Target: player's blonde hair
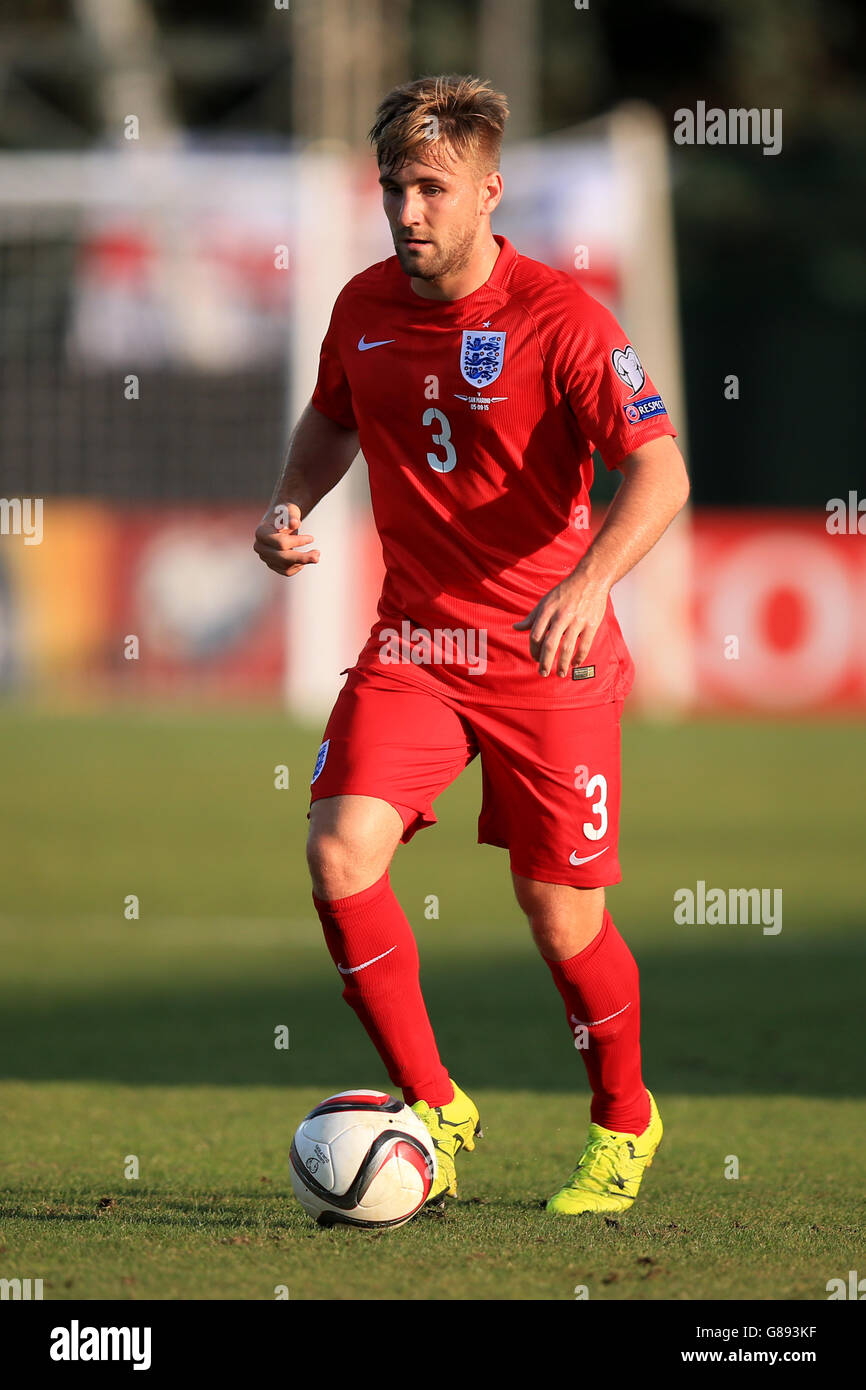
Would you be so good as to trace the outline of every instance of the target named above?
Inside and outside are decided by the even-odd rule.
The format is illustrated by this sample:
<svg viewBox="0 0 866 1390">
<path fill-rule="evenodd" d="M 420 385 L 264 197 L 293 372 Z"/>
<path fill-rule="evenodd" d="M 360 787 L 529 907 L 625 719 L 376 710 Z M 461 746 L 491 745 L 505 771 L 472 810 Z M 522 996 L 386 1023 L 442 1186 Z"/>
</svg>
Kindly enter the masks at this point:
<svg viewBox="0 0 866 1390">
<path fill-rule="evenodd" d="M 480 174 L 498 169 L 504 127 L 509 113 L 506 97 L 475 76 L 450 74 L 423 77 L 396 87 L 380 103 L 368 138 L 375 146 L 380 169 L 390 174 L 415 159 L 443 163 L 447 150 L 458 159 L 470 161 Z"/>
</svg>

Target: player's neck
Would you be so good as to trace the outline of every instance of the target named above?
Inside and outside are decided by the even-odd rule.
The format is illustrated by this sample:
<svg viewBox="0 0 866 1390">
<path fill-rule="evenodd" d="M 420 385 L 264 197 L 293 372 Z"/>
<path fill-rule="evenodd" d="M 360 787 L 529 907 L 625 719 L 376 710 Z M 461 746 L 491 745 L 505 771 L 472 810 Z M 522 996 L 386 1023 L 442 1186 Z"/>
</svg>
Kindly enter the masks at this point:
<svg viewBox="0 0 866 1390">
<path fill-rule="evenodd" d="M 457 272 L 431 280 L 420 280 L 414 277 L 410 279 L 411 287 L 420 297 L 445 301 L 451 301 L 466 297 L 482 286 L 489 279 L 501 249 L 490 232 L 488 239 L 475 248 L 469 262 Z"/>
</svg>

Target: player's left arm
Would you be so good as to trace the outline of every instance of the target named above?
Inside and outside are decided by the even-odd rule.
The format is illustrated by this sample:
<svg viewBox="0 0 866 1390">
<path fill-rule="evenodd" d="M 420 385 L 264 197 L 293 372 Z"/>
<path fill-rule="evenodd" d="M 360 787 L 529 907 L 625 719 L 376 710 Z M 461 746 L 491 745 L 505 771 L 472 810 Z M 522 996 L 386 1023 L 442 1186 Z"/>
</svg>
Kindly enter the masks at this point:
<svg viewBox="0 0 866 1390">
<path fill-rule="evenodd" d="M 572 573 L 548 593 L 523 620 L 514 624 L 515 630 L 530 630 L 530 654 L 539 664 L 539 673 L 545 677 L 555 668 L 560 678 L 568 675 L 572 664 L 583 665 L 604 616 L 610 589 L 653 547 L 686 502 L 690 488 L 684 460 L 672 437 L 665 435 L 641 444 L 616 465 L 625 476 L 606 514 L 602 527 Z"/>
</svg>

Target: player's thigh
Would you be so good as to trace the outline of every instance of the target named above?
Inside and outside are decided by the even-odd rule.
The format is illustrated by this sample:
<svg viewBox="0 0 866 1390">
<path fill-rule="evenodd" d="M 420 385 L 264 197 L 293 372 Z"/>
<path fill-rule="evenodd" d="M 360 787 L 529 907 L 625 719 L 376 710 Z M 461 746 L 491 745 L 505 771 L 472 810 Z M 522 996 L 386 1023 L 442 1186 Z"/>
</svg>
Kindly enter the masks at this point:
<svg viewBox="0 0 866 1390">
<path fill-rule="evenodd" d="M 402 819 L 391 803 L 380 798 L 361 794 L 342 794 L 314 799 L 310 808 L 310 838 L 331 837 L 365 843 L 376 849 L 396 848 L 403 830 Z"/>
<path fill-rule="evenodd" d="M 478 840 L 508 848 L 513 873 L 528 880 L 581 888 L 599 888 L 621 881 L 618 846 L 621 781 L 620 765 L 622 701 L 584 708 L 545 710 L 485 710 L 481 724 L 472 719 L 481 752 L 483 797 Z"/>
<path fill-rule="evenodd" d="M 437 821 L 431 805 L 435 797 L 456 778 L 478 751 L 473 734 L 454 707 L 434 695 L 377 672 L 353 668 L 339 696 L 327 724 L 311 782 L 311 818 L 333 838 L 332 825 L 343 840 L 368 825 L 371 835 L 383 834 L 388 845 L 395 831 L 398 841 L 407 842 L 418 830 Z M 340 803 L 329 810 L 315 810 L 326 802 Z"/>
</svg>

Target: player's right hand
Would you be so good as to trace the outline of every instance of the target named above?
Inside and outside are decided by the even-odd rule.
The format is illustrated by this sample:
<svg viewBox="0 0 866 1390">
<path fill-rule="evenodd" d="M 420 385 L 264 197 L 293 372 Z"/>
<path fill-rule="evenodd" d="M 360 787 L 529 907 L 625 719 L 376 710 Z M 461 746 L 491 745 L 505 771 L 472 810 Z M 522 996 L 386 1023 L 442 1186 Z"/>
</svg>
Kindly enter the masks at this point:
<svg viewBox="0 0 866 1390">
<path fill-rule="evenodd" d="M 256 529 L 253 548 L 266 565 L 276 573 L 289 577 L 298 573 L 305 565 L 317 563 L 321 553 L 316 550 L 306 551 L 300 548 L 312 542 L 315 537 L 300 532 L 301 512 L 297 504 L 278 504 L 269 509 Z"/>
</svg>

